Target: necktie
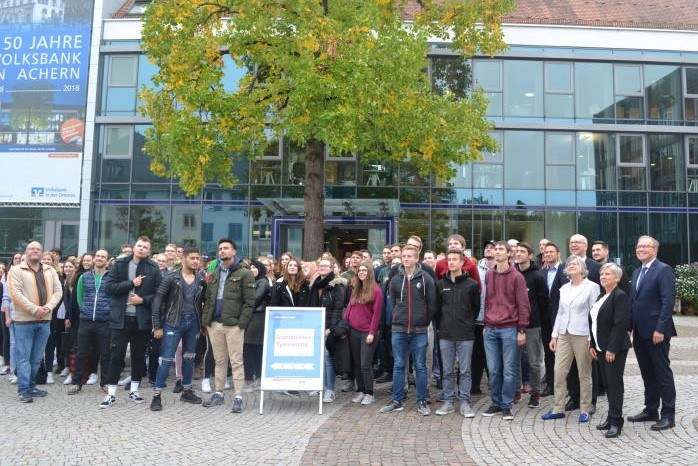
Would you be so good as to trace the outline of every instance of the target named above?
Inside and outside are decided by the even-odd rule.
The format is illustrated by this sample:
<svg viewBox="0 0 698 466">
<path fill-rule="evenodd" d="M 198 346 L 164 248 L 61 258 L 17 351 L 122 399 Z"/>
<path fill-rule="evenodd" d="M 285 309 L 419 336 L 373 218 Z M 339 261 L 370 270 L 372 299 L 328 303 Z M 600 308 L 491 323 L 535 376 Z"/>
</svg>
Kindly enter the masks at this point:
<svg viewBox="0 0 698 466">
<path fill-rule="evenodd" d="M 636 290 L 639 289 L 639 286 L 643 279 L 648 269 L 647 267 L 643 266 L 638 277 L 637 283 Z"/>
</svg>

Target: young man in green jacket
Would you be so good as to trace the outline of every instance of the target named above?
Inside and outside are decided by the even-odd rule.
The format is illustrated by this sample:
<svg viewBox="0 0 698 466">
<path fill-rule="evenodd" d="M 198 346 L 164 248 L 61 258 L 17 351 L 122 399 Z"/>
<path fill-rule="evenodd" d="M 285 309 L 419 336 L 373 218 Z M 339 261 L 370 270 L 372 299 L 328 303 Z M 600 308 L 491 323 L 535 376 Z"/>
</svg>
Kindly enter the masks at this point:
<svg viewBox="0 0 698 466">
<path fill-rule="evenodd" d="M 210 338 L 215 362 L 215 392 L 208 401 L 203 403 L 204 408 L 224 404 L 223 392 L 229 360 L 232 368 L 235 398 L 232 409 L 233 414 L 242 412 L 242 395 L 244 384 L 243 355 L 244 332 L 251 319 L 255 301 L 254 276 L 245 263 L 236 257 L 237 251 L 234 241 L 228 238 L 221 238 L 218 243 L 219 264 L 208 277 L 202 323 Z"/>
</svg>

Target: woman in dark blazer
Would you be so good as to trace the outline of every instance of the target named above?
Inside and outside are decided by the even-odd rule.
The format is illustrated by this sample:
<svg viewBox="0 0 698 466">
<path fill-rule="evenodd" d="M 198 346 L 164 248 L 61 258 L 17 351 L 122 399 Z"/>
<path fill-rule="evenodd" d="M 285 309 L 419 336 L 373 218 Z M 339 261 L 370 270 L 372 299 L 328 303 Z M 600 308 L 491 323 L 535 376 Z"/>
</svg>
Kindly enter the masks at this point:
<svg viewBox="0 0 698 466">
<path fill-rule="evenodd" d="M 600 268 L 600 283 L 605 292 L 598 300 L 592 308 L 589 315 L 590 337 L 590 352 L 592 357 L 599 362 L 606 388 L 609 407 L 607 419 L 596 427 L 600 430 L 606 430 L 605 438 L 616 438 L 620 433 L 624 422 L 622 413 L 624 390 L 623 376 L 627 355 L 631 344 L 628 332 L 631 320 L 630 300 L 626 293 L 617 287 L 623 273 L 622 269 L 614 263 L 607 263 Z"/>
</svg>

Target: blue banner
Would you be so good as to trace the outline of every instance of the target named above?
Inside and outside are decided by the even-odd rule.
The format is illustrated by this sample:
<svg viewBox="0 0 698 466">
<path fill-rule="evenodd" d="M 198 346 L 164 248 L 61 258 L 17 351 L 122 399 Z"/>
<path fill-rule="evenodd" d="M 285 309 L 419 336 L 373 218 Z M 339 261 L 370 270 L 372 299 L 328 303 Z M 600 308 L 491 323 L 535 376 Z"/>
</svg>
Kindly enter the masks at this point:
<svg viewBox="0 0 698 466">
<path fill-rule="evenodd" d="M 324 324 L 325 312 L 324 308 L 280 308 L 268 307 L 266 313 L 265 337 L 262 376 L 262 389 L 281 390 L 289 389 L 304 390 L 322 390 L 322 380 L 324 367 Z"/>
<path fill-rule="evenodd" d="M 0 201 L 35 203 L 40 202 L 77 202 L 79 195 L 79 184 L 84 137 L 93 7 L 94 0 L 62 0 L 49 2 L 1 2 L 0 9 L 0 164 L 10 170 L 3 172 L 7 181 L 0 192 Z M 26 166 L 45 166 L 51 180 L 34 179 L 40 189 L 29 188 L 21 176 Z"/>
</svg>

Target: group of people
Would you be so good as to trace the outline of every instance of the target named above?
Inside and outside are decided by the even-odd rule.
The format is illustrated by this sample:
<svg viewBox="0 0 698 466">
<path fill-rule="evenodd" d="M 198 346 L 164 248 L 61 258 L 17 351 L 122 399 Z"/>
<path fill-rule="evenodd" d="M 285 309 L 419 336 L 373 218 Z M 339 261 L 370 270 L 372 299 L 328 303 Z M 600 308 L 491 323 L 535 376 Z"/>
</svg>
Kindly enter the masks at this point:
<svg viewBox="0 0 698 466">
<path fill-rule="evenodd" d="M 233 413 L 243 412 L 243 392 L 260 388 L 265 310 L 269 306 L 326 308 L 324 391 L 311 393 L 329 403 L 336 399 L 335 381 L 340 374 L 347 380 L 353 403 L 367 405 L 375 403 L 374 384 L 392 382 L 391 401 L 380 409 L 381 414 L 403 410 L 410 382 L 416 386 L 416 411 L 429 416 L 429 373 L 439 389 L 437 415 L 448 415 L 457 409 L 466 419 L 475 416 L 470 396 L 481 393 L 482 374 L 486 371 L 492 404 L 480 414 L 513 419 L 513 406 L 528 392 L 528 408 L 538 408 L 541 397 L 554 395 L 554 406 L 541 417 L 545 420 L 564 418 L 567 412 L 579 409 L 579 423 L 589 422 L 596 409 L 596 397 L 607 394 L 608 415 L 597 427 L 610 438 L 620 435 L 623 425 L 623 373 L 629 349 L 633 346 L 644 382 L 644 411 L 626 418 L 631 422 L 653 422 L 653 431 L 674 428 L 675 390 L 669 358 L 670 338 L 676 334 L 672 318 L 675 289 L 673 269 L 657 259 L 659 243 L 648 235 L 639 237 L 635 253 L 642 266 L 629 277 L 623 268 L 611 260 L 607 243 L 595 240 L 587 258 L 588 240 L 577 233 L 568 240 L 569 256 L 561 263 L 561 247 L 542 238 L 538 255 L 530 243 L 513 240 L 487 241 L 480 262 L 466 254 L 466 241 L 460 234 L 449 236 L 446 253 L 423 252 L 421 238 L 411 235 L 404 244 L 385 245 L 381 259 L 374 259 L 368 250 L 354 251 L 341 263 L 326 252 L 315 261 L 301 261 L 288 251 L 277 260 L 268 256 L 242 260 L 232 239 L 220 238 L 216 257 L 207 262 L 198 249 L 167 245 L 164 253 L 151 256 L 151 241 L 143 236 L 113 259 L 105 249 L 60 262 L 59 254 L 44 253 L 40 243 L 31 241 L 23 254 L 16 254 L 7 270 L 1 265 L 4 373 L 16 374 L 20 402 L 28 402 L 47 393 L 35 386 L 42 365 L 49 383 L 53 382 L 54 357 L 72 396 L 98 380 L 106 394 L 100 408 L 114 405 L 119 384 L 126 387 L 131 401 L 144 403 L 138 388 L 146 374 L 154 387 L 150 410 L 162 410 L 161 396 L 173 366 L 176 374 L 175 390 L 183 401 L 210 407 L 224 404 L 224 391 L 232 374 Z M 205 402 L 192 389 L 193 371 L 198 362 L 203 364 L 202 391 L 213 393 Z M 119 381 L 130 346 L 130 375 Z"/>
</svg>

